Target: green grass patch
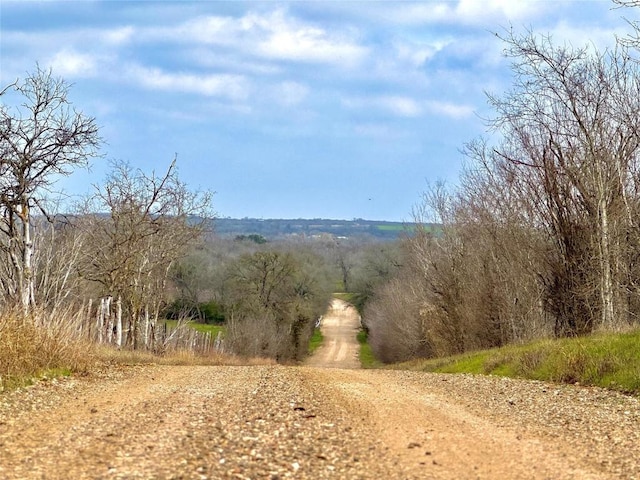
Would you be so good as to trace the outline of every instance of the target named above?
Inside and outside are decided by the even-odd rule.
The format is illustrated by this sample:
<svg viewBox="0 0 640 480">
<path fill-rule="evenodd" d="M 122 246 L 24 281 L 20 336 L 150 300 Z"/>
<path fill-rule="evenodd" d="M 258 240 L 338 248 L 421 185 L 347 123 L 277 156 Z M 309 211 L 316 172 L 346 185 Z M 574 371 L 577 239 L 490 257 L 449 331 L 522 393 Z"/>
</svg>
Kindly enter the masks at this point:
<svg viewBox="0 0 640 480">
<path fill-rule="evenodd" d="M 559 383 L 579 383 L 585 385 L 597 386 L 632 394 L 640 394 L 640 331 L 621 334 L 600 334 L 584 337 L 555 340 L 544 340 L 525 345 L 512 346 L 437 359 L 417 360 L 396 365 L 391 368 L 397 368 L 445 373 L 463 373 L 486 374 L 549 381 Z"/>
<path fill-rule="evenodd" d="M 360 363 L 363 368 L 376 368 L 382 366 L 382 363 L 376 359 L 370 346 L 368 342 L 368 336 L 366 330 L 360 330 L 357 335 L 357 339 L 360 345 L 359 356 Z"/>
<path fill-rule="evenodd" d="M 210 333 L 213 338 L 217 337 L 218 333 L 222 331 L 222 336 L 224 336 L 226 332 L 226 325 L 209 324 L 205 324 L 191 321 L 187 324 L 189 328 L 193 329 L 199 332 Z M 164 321 L 168 328 L 172 329 L 176 328 L 178 324 L 178 320 L 166 320 Z"/>
<path fill-rule="evenodd" d="M 310 355 L 314 353 L 320 346 L 322 343 L 324 338 L 320 328 L 315 328 L 312 336 L 309 343 L 308 352 Z"/>
</svg>

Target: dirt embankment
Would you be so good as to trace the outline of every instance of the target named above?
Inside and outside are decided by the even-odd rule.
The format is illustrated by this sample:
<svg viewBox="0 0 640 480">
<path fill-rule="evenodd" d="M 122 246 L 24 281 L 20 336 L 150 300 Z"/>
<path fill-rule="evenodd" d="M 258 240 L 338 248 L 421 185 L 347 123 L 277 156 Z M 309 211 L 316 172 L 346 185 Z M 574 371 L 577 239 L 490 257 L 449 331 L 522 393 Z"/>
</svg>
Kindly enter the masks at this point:
<svg viewBox="0 0 640 480">
<path fill-rule="evenodd" d="M 638 399 L 596 389 L 485 377 L 424 374 L 411 372 L 264 365 L 240 367 L 196 367 L 150 366 L 111 369 L 95 376 L 43 383 L 31 388 L 0 395 L 0 479 L 287 479 L 640 479 L 640 407 Z M 320 365 L 335 365 L 330 358 L 355 359 L 338 346 L 335 355 L 322 354 Z M 333 336 L 325 317 L 326 338 Z M 353 324 L 344 330 L 355 336 Z"/>
</svg>

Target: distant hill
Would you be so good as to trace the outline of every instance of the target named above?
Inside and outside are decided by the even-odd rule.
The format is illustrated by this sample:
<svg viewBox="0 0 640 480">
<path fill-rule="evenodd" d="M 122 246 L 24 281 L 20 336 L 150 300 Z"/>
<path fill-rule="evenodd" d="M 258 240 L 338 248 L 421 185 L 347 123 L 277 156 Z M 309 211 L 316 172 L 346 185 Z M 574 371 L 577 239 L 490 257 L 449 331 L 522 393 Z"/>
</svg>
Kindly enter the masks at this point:
<svg viewBox="0 0 640 480">
<path fill-rule="evenodd" d="M 382 221 L 373 221 L 361 219 L 347 220 L 315 219 L 259 219 L 245 218 L 241 219 L 223 218 L 218 218 L 213 221 L 214 231 L 217 235 L 226 236 L 249 235 L 254 234 L 261 235 L 267 239 L 272 239 L 295 235 L 310 237 L 314 236 L 331 235 L 335 237 L 366 237 L 384 240 L 395 240 L 404 235 L 411 234 L 415 227 L 413 223 Z"/>
</svg>

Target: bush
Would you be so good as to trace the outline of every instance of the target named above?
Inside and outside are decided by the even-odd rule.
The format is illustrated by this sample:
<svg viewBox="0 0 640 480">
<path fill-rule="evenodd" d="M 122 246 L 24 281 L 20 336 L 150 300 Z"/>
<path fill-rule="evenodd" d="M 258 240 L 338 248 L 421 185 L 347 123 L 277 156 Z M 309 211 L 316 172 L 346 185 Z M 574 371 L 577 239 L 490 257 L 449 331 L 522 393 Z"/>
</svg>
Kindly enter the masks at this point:
<svg viewBox="0 0 640 480">
<path fill-rule="evenodd" d="M 167 307 L 164 313 L 165 318 L 172 320 L 177 320 L 180 318 L 188 317 L 206 323 L 219 324 L 224 323 L 226 319 L 222 305 L 214 301 L 205 302 L 201 302 L 195 305 L 190 302 L 185 301 L 181 299 L 177 299 Z"/>
</svg>

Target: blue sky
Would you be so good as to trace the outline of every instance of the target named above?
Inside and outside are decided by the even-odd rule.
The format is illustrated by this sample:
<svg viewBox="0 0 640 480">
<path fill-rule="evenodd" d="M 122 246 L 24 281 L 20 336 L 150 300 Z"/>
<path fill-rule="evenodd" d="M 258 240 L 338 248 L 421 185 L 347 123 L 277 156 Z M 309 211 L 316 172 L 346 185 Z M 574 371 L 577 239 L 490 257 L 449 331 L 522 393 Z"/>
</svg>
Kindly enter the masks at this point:
<svg viewBox="0 0 640 480">
<path fill-rule="evenodd" d="M 72 1 L 0 1 L 0 85 L 5 85 L 35 69 L 36 62 L 74 84 L 69 98 L 82 112 L 96 117 L 104 141 L 104 158 L 95 161 L 90 172 L 78 172 L 58 185 L 78 196 L 105 177 L 109 159 L 125 160 L 147 172 L 165 170 L 177 152 L 180 176 L 191 188 L 214 190 L 214 209 L 222 217 L 370 219 L 408 221 L 427 184 L 440 180 L 455 184 L 463 162 L 459 148 L 485 131 L 481 118 L 488 115 L 484 92 L 500 93 L 510 86 L 509 67 L 501 55 L 502 43 L 492 34 L 510 26 L 552 35 L 555 40 L 581 46 L 589 42 L 601 48 L 614 44 L 614 35 L 625 35 L 630 30 L 622 16 L 632 19 L 639 11 L 614 9 L 610 0 L 566 1 L 490 0 L 362 2 Z"/>
</svg>

